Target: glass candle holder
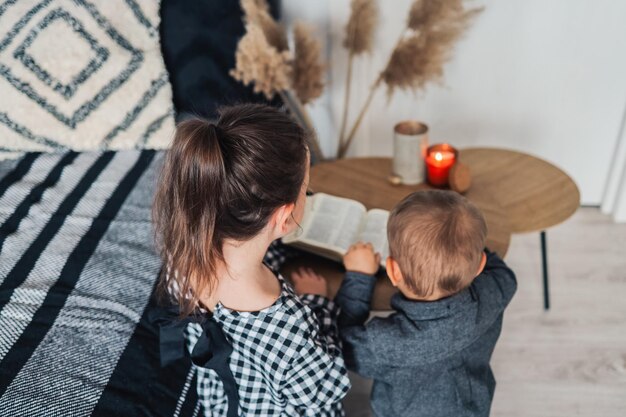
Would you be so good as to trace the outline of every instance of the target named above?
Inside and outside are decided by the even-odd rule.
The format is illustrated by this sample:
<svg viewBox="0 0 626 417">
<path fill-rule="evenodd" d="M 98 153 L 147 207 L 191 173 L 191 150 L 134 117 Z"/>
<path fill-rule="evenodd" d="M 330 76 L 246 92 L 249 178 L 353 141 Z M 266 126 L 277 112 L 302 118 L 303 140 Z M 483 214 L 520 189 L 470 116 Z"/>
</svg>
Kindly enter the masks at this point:
<svg viewBox="0 0 626 417">
<path fill-rule="evenodd" d="M 445 144 L 437 144 L 430 146 L 427 150 L 426 159 L 427 177 L 428 183 L 436 187 L 444 187 L 448 185 L 450 169 L 456 161 L 459 152 L 449 144 L 443 143 Z"/>
<path fill-rule="evenodd" d="M 428 142 L 428 126 L 420 122 L 412 120 L 408 120 L 397 123 L 394 127 L 394 137 L 393 174 L 399 177 L 401 183 L 409 185 L 417 184 L 424 181 L 424 159 Z"/>
</svg>

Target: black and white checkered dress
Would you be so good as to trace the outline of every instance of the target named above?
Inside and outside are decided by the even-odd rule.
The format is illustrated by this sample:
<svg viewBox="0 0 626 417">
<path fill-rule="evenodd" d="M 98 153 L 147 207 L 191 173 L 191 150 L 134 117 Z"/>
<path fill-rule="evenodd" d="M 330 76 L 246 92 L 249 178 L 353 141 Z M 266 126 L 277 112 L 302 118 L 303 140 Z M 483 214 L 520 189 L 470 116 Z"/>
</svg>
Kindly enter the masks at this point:
<svg viewBox="0 0 626 417">
<path fill-rule="evenodd" d="M 213 319 L 217 321 L 233 349 L 230 358 L 230 368 L 238 386 L 239 402 L 238 416 L 343 416 L 341 401 L 349 389 L 350 385 L 342 355 L 336 322 L 338 311 L 333 302 L 323 297 L 313 295 L 297 296 L 290 284 L 277 274 L 282 289 L 279 297 L 271 307 L 255 312 L 237 312 L 218 304 L 213 313 Z M 228 408 L 227 399 L 221 380 L 212 369 L 197 367 L 198 379 L 197 389 L 206 416 L 226 416 Z M 190 352 L 203 331 L 198 323 L 190 323 L 185 331 Z M 274 248 L 265 259 L 270 266 L 275 267 L 282 263 L 283 255 Z"/>
</svg>

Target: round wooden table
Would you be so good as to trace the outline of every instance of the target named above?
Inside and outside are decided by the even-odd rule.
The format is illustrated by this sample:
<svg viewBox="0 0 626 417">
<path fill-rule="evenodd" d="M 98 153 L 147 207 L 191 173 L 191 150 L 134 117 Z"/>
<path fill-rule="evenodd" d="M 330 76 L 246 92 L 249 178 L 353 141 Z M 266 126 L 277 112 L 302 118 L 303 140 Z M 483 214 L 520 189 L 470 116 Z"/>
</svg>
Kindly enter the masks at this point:
<svg viewBox="0 0 626 417">
<path fill-rule="evenodd" d="M 512 232 L 541 231 L 544 271 L 544 289 L 546 304 L 548 308 L 547 262 L 544 230 L 563 221 L 572 215 L 579 205 L 579 192 L 571 178 L 560 169 L 536 157 L 515 151 L 487 148 L 472 148 L 459 151 L 459 159 L 470 168 L 473 184 L 465 195 L 483 211 L 488 227 L 487 246 L 504 258 L 508 249 Z M 411 186 L 390 184 L 387 179 L 391 171 L 391 158 L 349 158 L 315 165 L 311 170 L 310 188 L 315 192 L 321 192 L 358 200 L 368 208 L 381 208 L 389 210 L 408 194 L 418 190 L 433 188 L 424 183 Z M 344 273 L 340 264 L 312 255 L 307 255 L 286 265 L 283 272 L 288 274 L 299 266 L 311 266 L 328 279 L 330 297 L 334 296 L 339 287 Z M 380 274 L 371 307 L 376 310 L 389 309 L 389 299 L 395 291 L 384 274 Z"/>
</svg>

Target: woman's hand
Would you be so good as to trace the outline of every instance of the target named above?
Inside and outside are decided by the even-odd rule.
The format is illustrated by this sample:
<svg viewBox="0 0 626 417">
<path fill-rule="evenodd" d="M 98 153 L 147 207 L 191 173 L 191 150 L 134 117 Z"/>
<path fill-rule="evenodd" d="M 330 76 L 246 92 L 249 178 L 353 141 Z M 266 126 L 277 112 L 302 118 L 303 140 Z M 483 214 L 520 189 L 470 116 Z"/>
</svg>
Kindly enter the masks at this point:
<svg viewBox="0 0 626 417">
<path fill-rule="evenodd" d="M 292 273 L 291 278 L 296 294 L 300 295 L 309 294 L 313 294 L 327 297 L 328 290 L 327 287 L 327 283 L 324 277 L 316 273 L 311 268 L 299 268 L 298 270 Z"/>
<path fill-rule="evenodd" d="M 350 271 L 363 273 L 369 275 L 375 275 L 380 266 L 380 254 L 374 252 L 373 245 L 370 243 L 357 242 L 350 247 L 342 259 L 346 270 Z"/>
</svg>

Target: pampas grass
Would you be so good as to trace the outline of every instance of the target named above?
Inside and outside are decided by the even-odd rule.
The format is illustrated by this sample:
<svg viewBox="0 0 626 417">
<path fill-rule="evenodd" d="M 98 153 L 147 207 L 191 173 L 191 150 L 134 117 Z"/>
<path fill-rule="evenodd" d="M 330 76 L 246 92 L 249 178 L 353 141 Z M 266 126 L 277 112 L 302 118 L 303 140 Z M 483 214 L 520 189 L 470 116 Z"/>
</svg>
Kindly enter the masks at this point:
<svg viewBox="0 0 626 417">
<path fill-rule="evenodd" d="M 417 90 L 422 89 L 430 82 L 440 82 L 443 77 L 443 64 L 451 58 L 452 44 L 462 35 L 462 29 L 455 27 L 448 27 L 437 31 L 430 31 L 423 35 L 414 34 L 401 40 L 390 56 L 389 63 L 380 75 L 388 88 L 388 96 L 392 95 L 395 89 L 406 89 Z"/>
<path fill-rule="evenodd" d="M 294 27 L 294 55 L 292 88 L 301 102 L 306 104 L 317 98 L 322 94 L 324 87 L 324 75 L 325 67 L 321 61 L 321 46 L 319 41 L 313 37 L 312 28 L 298 21 Z"/>
<path fill-rule="evenodd" d="M 418 0 L 413 2 L 410 8 L 407 23 L 407 28 L 417 31 L 423 30 L 434 24 L 445 22 L 448 18 L 454 14 L 463 12 L 463 0 L 457 0 L 436 1 L 426 0 Z"/>
<path fill-rule="evenodd" d="M 269 11 L 269 6 L 265 0 L 241 0 L 241 6 L 244 13 L 244 22 L 246 25 L 251 24 L 258 26 L 262 31 L 268 43 L 280 52 L 287 50 L 288 46 L 287 36 L 285 28 L 280 24 L 274 20 Z"/>
<path fill-rule="evenodd" d="M 370 52 L 372 47 L 374 32 L 378 22 L 378 9 L 374 0 L 352 0 L 351 5 L 351 12 L 350 17 L 345 29 L 346 35 L 342 45 L 349 51 L 351 55 L 358 55 L 365 52 Z"/>
<path fill-rule="evenodd" d="M 236 66 L 230 73 L 232 77 L 246 85 L 252 84 L 255 93 L 264 93 L 266 98 L 272 99 L 277 92 L 291 87 L 291 54 L 287 51 L 279 51 L 268 43 L 263 31 L 259 26 L 249 23 L 246 27 L 246 33 L 239 43 L 235 54 Z"/>
<path fill-rule="evenodd" d="M 309 133 L 309 147 L 313 160 L 322 160 L 323 156 L 311 121 L 303 104 L 309 103 L 321 95 L 324 87 L 324 65 L 321 61 L 321 45 L 313 35 L 312 29 L 300 23 L 294 26 L 294 52 L 290 52 L 284 27 L 274 20 L 270 13 L 266 0 L 241 0 L 241 6 L 243 10 L 246 33 L 239 41 L 235 55 L 237 65 L 230 72 L 231 76 L 246 85 L 252 85 L 255 92 L 264 94 L 267 99 L 271 99 L 278 95 L 291 114 Z"/>
<path fill-rule="evenodd" d="M 415 91 L 424 89 L 426 85 L 432 82 L 441 82 L 443 75 L 443 66 L 451 57 L 454 44 L 464 33 L 475 16 L 482 11 L 482 8 L 464 9 L 463 0 L 415 0 L 411 6 L 407 20 L 407 24 L 389 58 L 387 64 L 370 88 L 369 94 L 350 131 L 345 139 L 340 135 L 339 143 L 338 158 L 342 158 L 348 150 L 358 128 L 370 104 L 375 93 L 381 85 L 386 84 L 388 99 L 392 96 L 396 89 L 407 89 Z"/>
<path fill-rule="evenodd" d="M 411 7 L 404 36 L 400 38 L 380 76 L 388 88 L 388 95 L 391 96 L 395 88 L 417 90 L 423 89 L 428 83 L 442 81 L 444 64 L 451 58 L 454 45 L 466 31 L 474 17 L 481 12 L 483 8 L 464 9 L 462 0 L 415 0 Z"/>
</svg>

